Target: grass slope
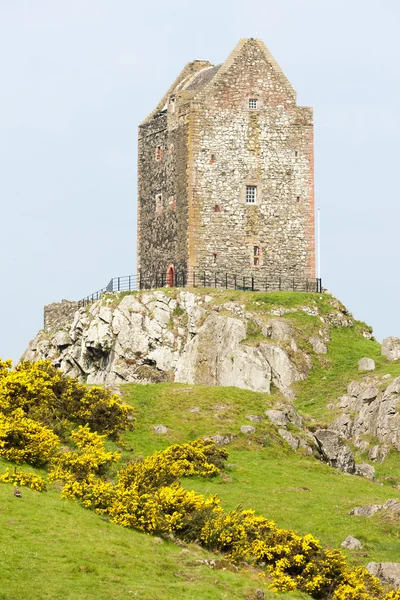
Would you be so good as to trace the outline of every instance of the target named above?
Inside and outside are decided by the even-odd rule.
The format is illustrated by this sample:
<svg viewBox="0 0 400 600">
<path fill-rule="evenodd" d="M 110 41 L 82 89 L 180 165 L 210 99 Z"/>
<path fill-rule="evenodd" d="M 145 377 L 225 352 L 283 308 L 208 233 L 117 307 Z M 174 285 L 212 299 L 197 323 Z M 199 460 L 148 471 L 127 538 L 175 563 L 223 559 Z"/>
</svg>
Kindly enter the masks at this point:
<svg viewBox="0 0 400 600">
<path fill-rule="evenodd" d="M 42 494 L 24 488 L 20 499 L 14 497 L 12 485 L 0 484 L 0 600 L 52 600 L 60 598 L 64 600 L 126 600 L 130 598 L 146 600 L 216 600 L 240 598 L 249 599 L 255 598 L 255 591 L 264 586 L 257 573 L 247 570 L 235 572 L 211 569 L 200 561 L 214 556 L 193 545 L 183 549 L 169 542 L 112 524 L 73 502 L 60 499 L 59 492 L 53 488 Z M 301 594 L 284 595 L 283 599 L 308 597 Z M 276 596 L 265 588 L 267 600 Z"/>
<path fill-rule="evenodd" d="M 249 436 L 240 433 L 240 425 L 249 424 L 246 415 L 262 415 L 273 402 L 273 397 L 250 391 L 233 388 L 194 386 L 179 384 L 124 385 L 125 399 L 136 408 L 137 421 L 135 431 L 126 434 L 127 447 L 135 457 L 139 453 L 145 455 L 174 443 L 207 435 L 232 433 L 237 437 L 227 448 L 229 452 L 228 467 L 221 477 L 210 480 L 187 480 L 186 486 L 199 492 L 218 494 L 227 509 L 241 505 L 245 508 L 253 508 L 283 527 L 291 528 L 300 533 L 312 533 L 328 546 L 337 548 L 348 535 L 358 537 L 364 544 L 362 551 L 350 553 L 351 559 L 358 564 L 366 564 L 370 561 L 396 561 L 400 555 L 400 532 L 396 523 L 387 523 L 376 516 L 370 519 L 351 516 L 347 513 L 355 506 L 384 501 L 390 498 L 400 498 L 400 492 L 388 485 L 381 485 L 356 476 L 344 475 L 313 458 L 296 453 L 281 440 L 267 420 L 260 423 L 250 423 L 256 426 L 256 434 Z M 165 424 L 170 432 L 165 436 L 156 435 L 151 429 L 158 424 Z M 198 412 L 190 412 L 195 407 Z"/>
</svg>

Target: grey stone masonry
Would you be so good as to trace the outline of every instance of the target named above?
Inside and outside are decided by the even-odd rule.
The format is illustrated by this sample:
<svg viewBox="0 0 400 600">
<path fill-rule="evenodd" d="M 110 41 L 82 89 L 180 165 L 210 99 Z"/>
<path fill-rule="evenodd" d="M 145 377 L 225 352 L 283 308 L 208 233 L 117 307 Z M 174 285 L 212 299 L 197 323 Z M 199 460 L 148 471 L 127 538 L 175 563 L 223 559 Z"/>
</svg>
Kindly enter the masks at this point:
<svg viewBox="0 0 400 600">
<path fill-rule="evenodd" d="M 64 300 L 60 302 L 50 304 L 44 307 L 44 329 L 49 330 L 56 329 L 63 326 L 66 323 L 72 320 L 72 316 L 79 309 L 79 302 Z"/>
<path fill-rule="evenodd" d="M 138 269 L 145 280 L 159 273 L 171 278 L 171 273 L 183 271 L 189 276 L 195 270 L 211 273 L 234 273 L 251 276 L 315 278 L 313 117 L 312 108 L 296 106 L 296 93 L 262 41 L 250 38 L 241 40 L 224 64 L 215 67 L 207 61 L 195 61 L 187 65 L 155 109 L 139 128 Z"/>
</svg>

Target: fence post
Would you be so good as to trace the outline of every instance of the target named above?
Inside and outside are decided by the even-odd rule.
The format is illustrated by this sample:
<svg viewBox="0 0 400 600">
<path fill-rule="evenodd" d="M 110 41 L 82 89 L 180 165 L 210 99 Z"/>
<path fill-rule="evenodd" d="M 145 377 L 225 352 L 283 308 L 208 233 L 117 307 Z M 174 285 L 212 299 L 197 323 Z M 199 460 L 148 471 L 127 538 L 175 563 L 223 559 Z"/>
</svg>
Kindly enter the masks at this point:
<svg viewBox="0 0 400 600">
<path fill-rule="evenodd" d="M 293 276 L 293 291 L 295 291 L 295 279 Z"/>
<path fill-rule="evenodd" d="M 234 278 L 234 288 L 236 291 L 237 287 L 237 277 L 235 273 Z"/>
<path fill-rule="evenodd" d="M 225 281 L 226 289 L 228 289 L 228 274 L 226 273 Z"/>
<path fill-rule="evenodd" d="M 243 291 L 246 291 L 245 278 L 244 276 L 243 279 Z"/>
<path fill-rule="evenodd" d="M 251 280 L 251 289 L 254 293 L 254 277 L 252 277 Z"/>
<path fill-rule="evenodd" d="M 139 290 L 143 289 L 142 288 L 142 282 L 141 273 L 141 269 L 139 272 Z"/>
<path fill-rule="evenodd" d="M 279 291 L 281 291 L 281 277 L 279 277 Z"/>
<path fill-rule="evenodd" d="M 215 272 L 214 277 L 214 286 L 216 289 L 217 285 L 217 275 Z"/>
<path fill-rule="evenodd" d="M 204 271 L 203 278 L 203 286 L 205 289 L 206 285 L 206 274 Z"/>
<path fill-rule="evenodd" d="M 266 293 L 268 290 L 268 277 L 266 277 Z"/>
<path fill-rule="evenodd" d="M 164 274 L 162 271 L 161 276 L 161 287 L 164 287 Z"/>
<path fill-rule="evenodd" d="M 195 271 L 193 271 L 193 288 L 197 287 L 196 286 L 195 275 Z"/>
</svg>

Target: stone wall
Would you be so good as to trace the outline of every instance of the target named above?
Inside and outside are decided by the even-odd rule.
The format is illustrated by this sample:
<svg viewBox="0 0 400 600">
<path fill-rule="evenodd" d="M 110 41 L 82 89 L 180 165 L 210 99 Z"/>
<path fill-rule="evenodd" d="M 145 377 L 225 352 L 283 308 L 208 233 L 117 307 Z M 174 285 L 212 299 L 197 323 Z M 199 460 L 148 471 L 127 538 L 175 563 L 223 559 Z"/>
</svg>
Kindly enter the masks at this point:
<svg viewBox="0 0 400 600">
<path fill-rule="evenodd" d="M 169 264 L 173 264 L 177 270 L 187 270 L 189 279 L 193 270 L 251 276 L 315 278 L 313 115 L 311 108 L 296 106 L 296 93 L 262 42 L 251 39 L 241 41 L 223 65 L 215 68 L 203 60 L 188 65 L 152 114 L 139 129 L 139 269 L 148 278 L 153 272 L 166 273 Z M 246 203 L 246 185 L 257 186 L 257 201 L 254 205 Z M 249 109 L 249 98 L 257 100 L 257 109 Z M 156 146 L 163 147 L 161 160 L 156 159 Z M 254 264 L 254 247 L 259 248 L 258 265 Z M 156 202 L 156 194 L 162 194 L 162 201 Z"/>
<path fill-rule="evenodd" d="M 44 307 L 44 330 L 52 330 L 60 328 L 72 320 L 72 316 L 79 309 L 79 302 L 64 300 L 58 303 L 53 303 Z"/>
</svg>

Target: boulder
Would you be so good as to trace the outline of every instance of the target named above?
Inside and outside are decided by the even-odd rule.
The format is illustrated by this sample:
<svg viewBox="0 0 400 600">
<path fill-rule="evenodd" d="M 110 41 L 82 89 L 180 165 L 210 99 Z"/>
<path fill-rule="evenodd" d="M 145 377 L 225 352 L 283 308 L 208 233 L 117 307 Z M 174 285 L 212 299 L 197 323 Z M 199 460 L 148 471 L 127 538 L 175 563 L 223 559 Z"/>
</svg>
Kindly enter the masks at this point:
<svg viewBox="0 0 400 600">
<path fill-rule="evenodd" d="M 386 458 L 389 453 L 389 448 L 386 446 L 377 445 L 370 449 L 370 450 L 368 454 L 369 459 L 375 462 L 382 463 Z"/>
<path fill-rule="evenodd" d="M 377 512 L 382 509 L 383 505 L 371 504 L 369 505 L 356 507 L 352 509 L 349 513 L 349 515 L 360 516 L 364 516 L 368 518 L 372 516 Z"/>
<path fill-rule="evenodd" d="M 153 429 L 154 433 L 164 435 L 168 433 L 168 428 L 165 426 L 161 424 L 160 425 L 154 426 Z"/>
<path fill-rule="evenodd" d="M 388 562 L 380 562 L 382 563 L 370 562 L 366 568 L 372 575 L 376 577 L 385 585 L 393 586 L 396 589 L 400 588 L 400 563 Z"/>
<path fill-rule="evenodd" d="M 350 536 L 348 536 L 341 544 L 342 547 L 346 548 L 351 550 L 360 549 L 362 548 L 362 544 L 357 538 Z"/>
<path fill-rule="evenodd" d="M 375 477 L 375 469 L 373 466 L 366 463 L 361 463 L 363 464 L 356 465 L 355 475 L 356 473 L 356 475 L 364 477 L 372 481 L 374 481 Z"/>
<path fill-rule="evenodd" d="M 328 429 L 321 429 L 313 433 L 316 441 L 318 449 L 323 459 L 331 466 L 347 473 L 355 473 L 355 461 L 352 453 L 346 444 L 342 436 L 336 431 Z"/>
<path fill-rule="evenodd" d="M 283 411 L 277 410 L 266 410 L 265 414 L 271 422 L 275 425 L 279 427 L 286 427 L 289 421 L 286 415 Z"/>
<path fill-rule="evenodd" d="M 252 426 L 244 425 L 240 427 L 240 429 L 241 433 L 248 434 L 252 434 L 256 432 L 256 428 Z"/>
<path fill-rule="evenodd" d="M 205 437 L 202 439 L 205 441 L 212 441 L 216 443 L 218 445 L 226 445 L 232 442 L 232 435 L 220 435 L 218 434 L 216 435 Z"/>
<path fill-rule="evenodd" d="M 312 344 L 314 352 L 318 354 L 327 354 L 328 350 L 328 346 L 327 345 L 320 337 L 316 336 L 309 339 L 309 342 Z"/>
<path fill-rule="evenodd" d="M 289 432 L 285 429 L 278 429 L 278 432 L 281 438 L 285 440 L 294 450 L 298 449 L 300 444 L 298 440 Z"/>
<path fill-rule="evenodd" d="M 358 370 L 363 372 L 374 371 L 375 369 L 375 363 L 373 359 L 367 358 L 362 358 L 358 363 Z"/>
<path fill-rule="evenodd" d="M 381 349 L 382 355 L 384 355 L 387 359 L 391 361 L 398 360 L 400 357 L 400 337 L 388 337 L 383 340 Z"/>
</svg>

